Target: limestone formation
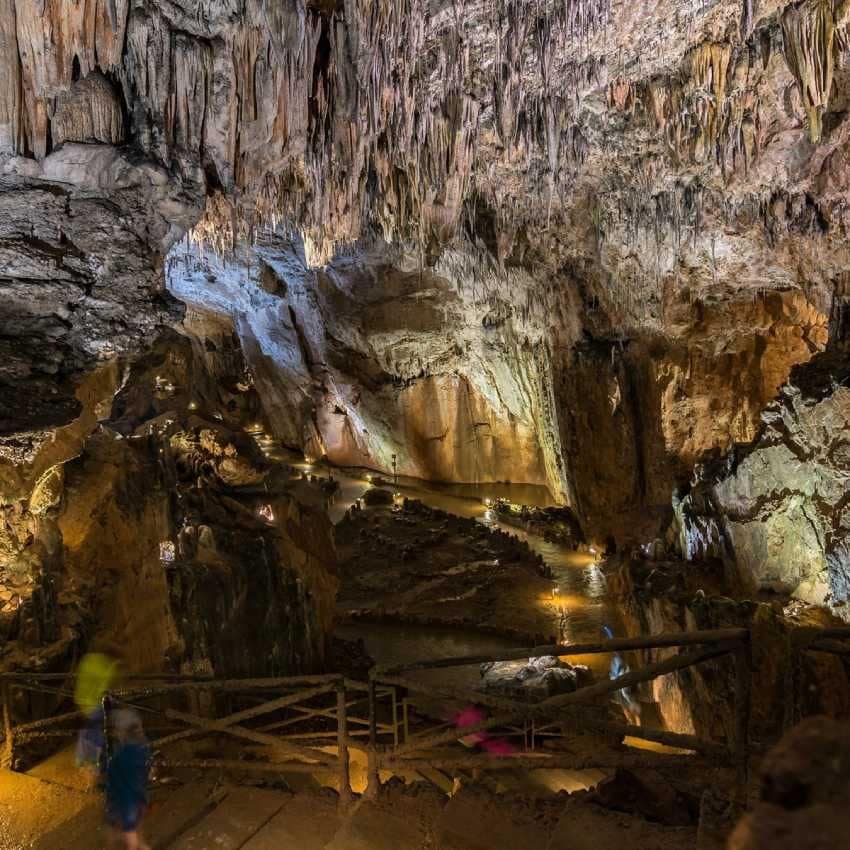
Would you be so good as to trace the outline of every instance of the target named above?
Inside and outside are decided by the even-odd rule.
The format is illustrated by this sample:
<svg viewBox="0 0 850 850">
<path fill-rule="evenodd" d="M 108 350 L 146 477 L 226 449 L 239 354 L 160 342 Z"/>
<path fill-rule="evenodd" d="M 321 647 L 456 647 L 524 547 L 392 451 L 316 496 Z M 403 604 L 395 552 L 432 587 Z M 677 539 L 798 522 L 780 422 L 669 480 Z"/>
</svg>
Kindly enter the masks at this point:
<svg viewBox="0 0 850 850">
<path fill-rule="evenodd" d="M 848 121 L 850 6 L 845 0 L 488 0 L 309 3 L 298 0 L 0 0 L 0 611 L 5 636 L 64 652 L 97 608 L 68 591 L 74 551 L 95 576 L 94 533 L 68 493 L 82 492 L 124 544 L 133 526 L 120 494 L 137 503 L 132 519 L 146 534 L 139 561 L 122 545 L 108 551 L 120 574 L 145 574 L 165 594 L 153 533 L 192 554 L 193 569 L 169 589 L 174 613 L 204 602 L 226 620 L 255 585 L 234 558 L 242 537 L 267 576 L 286 565 L 275 599 L 296 600 L 298 631 L 276 645 L 289 665 L 318 659 L 332 594 L 327 533 L 287 499 L 267 507 L 321 550 L 276 538 L 233 492 L 276 483 L 241 433 L 253 418 L 306 456 L 438 480 L 537 484 L 576 515 L 590 543 L 663 548 L 678 538 L 681 556 L 722 564 L 722 587 L 793 595 L 847 617 L 848 565 L 846 336 L 849 323 L 850 131 Z M 207 624 L 174 616 L 162 633 L 181 662 L 230 666 Z M 166 335 L 185 310 L 178 299 L 219 329 L 186 345 Z M 193 367 L 227 337 L 227 352 L 245 351 L 238 378 Z M 135 478 L 158 470 L 183 502 L 139 492 Z M 312 603 L 297 583 L 307 576 L 319 583 Z M 175 343 L 170 360 L 153 344 L 158 337 Z"/>
<path fill-rule="evenodd" d="M 677 509 L 680 546 L 684 557 L 697 560 L 709 557 L 724 558 L 745 585 L 787 594 L 809 603 L 827 606 L 844 619 L 850 619 L 847 600 L 850 593 L 850 515 L 848 511 L 850 468 L 847 437 L 850 426 L 850 396 L 846 353 L 840 351 L 819 357 L 795 371 L 777 401 L 768 406 L 762 416 L 762 426 L 756 440 L 725 458 L 721 464 L 707 467 Z"/>
<path fill-rule="evenodd" d="M 761 773 L 759 798 L 752 811 L 741 820 L 727 843 L 728 850 L 811 850 L 840 845 L 846 838 L 845 822 L 847 805 L 850 800 L 850 743 L 845 725 L 825 717 L 814 717 L 806 720 L 787 735 L 766 757 Z"/>
<path fill-rule="evenodd" d="M 37 476 L 46 458 L 36 455 L 28 477 L 21 477 L 18 499 L 7 490 L 0 533 L 0 655 L 5 666 L 38 665 L 47 670 L 64 664 L 96 634 L 124 647 L 124 662 L 132 672 L 164 670 L 246 676 L 321 670 L 332 617 L 336 558 L 328 518 L 267 483 L 268 462 L 243 429 L 257 419 L 259 407 L 231 326 L 194 312 L 182 334 L 172 331 L 159 338 L 145 356 L 127 367 L 120 386 L 105 384 L 107 404 L 99 403 L 99 414 L 84 414 L 76 432 L 64 434 L 65 444 L 48 457 L 55 463 Z M 271 526 L 259 512 L 259 502 L 268 505 L 281 523 Z"/>
</svg>

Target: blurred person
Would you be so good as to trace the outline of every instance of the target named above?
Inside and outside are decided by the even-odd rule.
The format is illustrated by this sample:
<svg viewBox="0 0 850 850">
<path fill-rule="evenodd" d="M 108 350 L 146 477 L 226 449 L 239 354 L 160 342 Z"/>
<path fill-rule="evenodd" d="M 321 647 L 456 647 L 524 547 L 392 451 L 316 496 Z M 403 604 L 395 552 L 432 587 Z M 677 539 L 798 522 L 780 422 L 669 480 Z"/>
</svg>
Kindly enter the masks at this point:
<svg viewBox="0 0 850 850">
<path fill-rule="evenodd" d="M 479 730 L 463 733 L 459 739 L 462 744 L 470 748 L 478 748 L 492 755 L 505 756 L 514 754 L 518 751 L 513 744 L 505 739 L 494 737 L 486 730 Z M 451 719 L 461 734 L 466 730 L 471 730 L 485 722 L 488 718 L 487 712 L 481 707 L 474 705 L 470 705 L 455 713 Z"/>
<path fill-rule="evenodd" d="M 148 805 L 147 792 L 150 771 L 151 751 L 143 730 L 141 718 L 135 711 L 124 708 L 112 712 L 110 716 L 113 734 L 113 747 L 104 769 L 104 780 L 107 822 L 113 831 L 113 839 L 117 839 L 117 846 L 129 850 L 150 850 L 140 833 L 140 826 Z"/>
<path fill-rule="evenodd" d="M 83 657 L 78 667 L 73 700 L 85 720 L 79 735 L 76 752 L 76 758 L 78 766 L 87 768 L 96 773 L 101 770 L 106 741 L 105 728 L 104 698 L 118 681 L 120 670 L 120 662 L 113 647 L 102 645 Z"/>
<path fill-rule="evenodd" d="M 620 706 L 628 722 L 633 725 L 640 725 L 641 705 L 633 695 L 630 688 L 623 688 L 614 693 L 614 699 Z M 628 673 L 629 667 L 620 653 L 615 652 L 612 656 L 609 672 L 609 679 L 614 680 Z M 607 639 L 611 640 L 615 637 L 613 631 L 609 626 L 603 625 L 602 630 Z"/>
</svg>

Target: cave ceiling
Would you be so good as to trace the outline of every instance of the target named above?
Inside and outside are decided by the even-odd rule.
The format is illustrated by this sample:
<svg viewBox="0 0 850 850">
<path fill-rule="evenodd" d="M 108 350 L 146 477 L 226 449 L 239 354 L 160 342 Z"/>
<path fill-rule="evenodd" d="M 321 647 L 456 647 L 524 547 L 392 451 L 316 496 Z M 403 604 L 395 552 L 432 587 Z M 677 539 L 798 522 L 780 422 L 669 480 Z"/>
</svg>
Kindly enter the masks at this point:
<svg viewBox="0 0 850 850">
<path fill-rule="evenodd" d="M 361 250 L 398 269 L 430 269 L 450 283 L 445 292 L 477 304 L 470 313 L 478 324 L 495 309 L 514 313 L 516 332 L 531 345 L 571 347 L 580 338 L 678 337 L 694 328 L 692 305 L 715 312 L 717 334 L 736 332 L 718 304 L 748 302 L 767 293 L 793 293 L 808 353 L 824 345 L 823 321 L 847 292 L 850 155 L 847 114 L 850 5 L 846 0 L 594 0 L 453 2 L 354 0 L 335 4 L 243 0 L 0 0 L 0 427 L 5 455 L 26 457 L 43 433 L 80 415 L 80 382 L 98 366 L 143 348 L 157 326 L 177 321 L 181 309 L 165 288 L 165 257 L 184 238 L 210 254 L 233 257 L 275 234 L 299 234 L 305 267 L 319 269 L 342 253 Z"/>
</svg>

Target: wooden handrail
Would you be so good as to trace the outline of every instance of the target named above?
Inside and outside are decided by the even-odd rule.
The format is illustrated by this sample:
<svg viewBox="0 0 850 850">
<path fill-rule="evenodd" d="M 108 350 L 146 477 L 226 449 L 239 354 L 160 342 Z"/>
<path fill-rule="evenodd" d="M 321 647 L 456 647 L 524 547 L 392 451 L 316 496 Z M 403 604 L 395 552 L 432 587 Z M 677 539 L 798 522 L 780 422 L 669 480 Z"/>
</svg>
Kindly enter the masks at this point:
<svg viewBox="0 0 850 850">
<path fill-rule="evenodd" d="M 353 722 L 366 726 L 369 788 L 373 794 L 380 785 L 379 767 L 390 763 L 410 767 L 423 757 L 423 752 L 477 731 L 513 725 L 519 717 L 534 723 L 538 717 L 559 717 L 564 710 L 607 698 L 621 690 L 732 653 L 736 662 L 736 723 L 734 739 L 729 745 L 671 732 L 645 730 L 620 724 L 603 723 L 609 732 L 632 734 L 662 743 L 695 751 L 711 758 L 745 760 L 741 776 L 746 779 L 750 631 L 743 628 L 730 628 L 515 649 L 488 654 L 418 661 L 400 665 L 378 665 L 370 671 L 368 683 L 352 681 L 340 674 L 220 679 L 211 677 L 164 674 L 128 675 L 114 695 L 120 700 L 141 699 L 202 690 L 220 693 L 245 693 L 272 692 L 267 700 L 219 719 L 209 719 L 170 708 L 150 709 L 186 726 L 163 737 L 155 745 L 207 734 L 225 734 L 270 747 L 272 753 L 303 761 L 253 763 L 249 769 L 266 771 L 339 769 L 342 789 L 349 785 L 348 764 L 345 755 L 353 734 L 348 727 Z M 538 702 L 526 702 L 444 684 L 433 685 L 405 675 L 414 671 L 431 670 L 552 655 L 567 656 L 678 648 L 683 650 L 612 679 L 604 678 L 570 693 L 553 696 Z M 378 721 L 377 697 L 394 693 L 397 686 L 451 701 L 460 700 L 489 705 L 497 715 L 461 732 L 454 728 L 407 740 L 399 746 L 395 702 L 392 727 Z M 282 709 L 295 709 L 298 703 L 334 693 L 334 707 L 298 708 L 307 717 L 321 717 L 336 724 L 336 732 L 321 735 L 329 738 L 336 734 L 340 756 L 295 743 L 296 734 L 286 740 L 268 733 L 294 724 L 299 718 L 270 722 L 258 730 L 242 723 Z M 70 674 L 16 671 L 0 674 L 0 689 L 5 689 L 7 704 L 9 688 L 69 680 Z M 6 730 L 27 739 L 77 716 L 67 712 Z M 818 630 L 813 648 L 837 652 L 838 639 L 850 638 L 850 628 Z M 224 760 L 189 759 L 178 763 L 212 768 L 243 764 Z M 348 717 L 351 704 L 368 701 L 368 721 Z M 531 757 L 493 761 L 493 767 L 541 763 Z M 379 743 L 378 734 L 391 730 L 396 738 L 393 751 Z M 346 698 L 346 693 L 362 695 L 359 699 Z"/>
<path fill-rule="evenodd" d="M 371 673 L 378 678 L 416 671 L 516 660 L 546 656 L 562 656 L 599 654 L 646 649 L 671 648 L 707 644 L 715 644 L 749 640 L 749 630 L 744 627 L 679 633 L 667 633 L 643 637 L 614 639 L 582 644 L 552 645 L 518 649 L 485 654 L 426 660 L 397 665 L 377 665 Z"/>
</svg>

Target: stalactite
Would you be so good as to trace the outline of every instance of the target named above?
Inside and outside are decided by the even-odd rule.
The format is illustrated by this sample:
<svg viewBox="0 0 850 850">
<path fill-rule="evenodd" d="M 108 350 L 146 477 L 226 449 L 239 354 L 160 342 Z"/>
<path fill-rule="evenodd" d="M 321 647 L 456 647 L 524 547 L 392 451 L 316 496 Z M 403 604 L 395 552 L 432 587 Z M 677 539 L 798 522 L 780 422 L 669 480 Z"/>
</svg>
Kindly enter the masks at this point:
<svg viewBox="0 0 850 850">
<path fill-rule="evenodd" d="M 746 41 L 750 34 L 753 26 L 754 4 L 757 0 L 742 0 L 742 9 L 740 31 L 742 41 Z"/>
<path fill-rule="evenodd" d="M 785 59 L 797 82 L 809 124 L 809 136 L 813 144 L 819 142 L 822 134 L 822 117 L 828 106 L 832 85 L 835 61 L 834 50 L 835 25 L 832 0 L 805 0 L 787 7 L 783 12 L 781 18 Z"/>
</svg>

